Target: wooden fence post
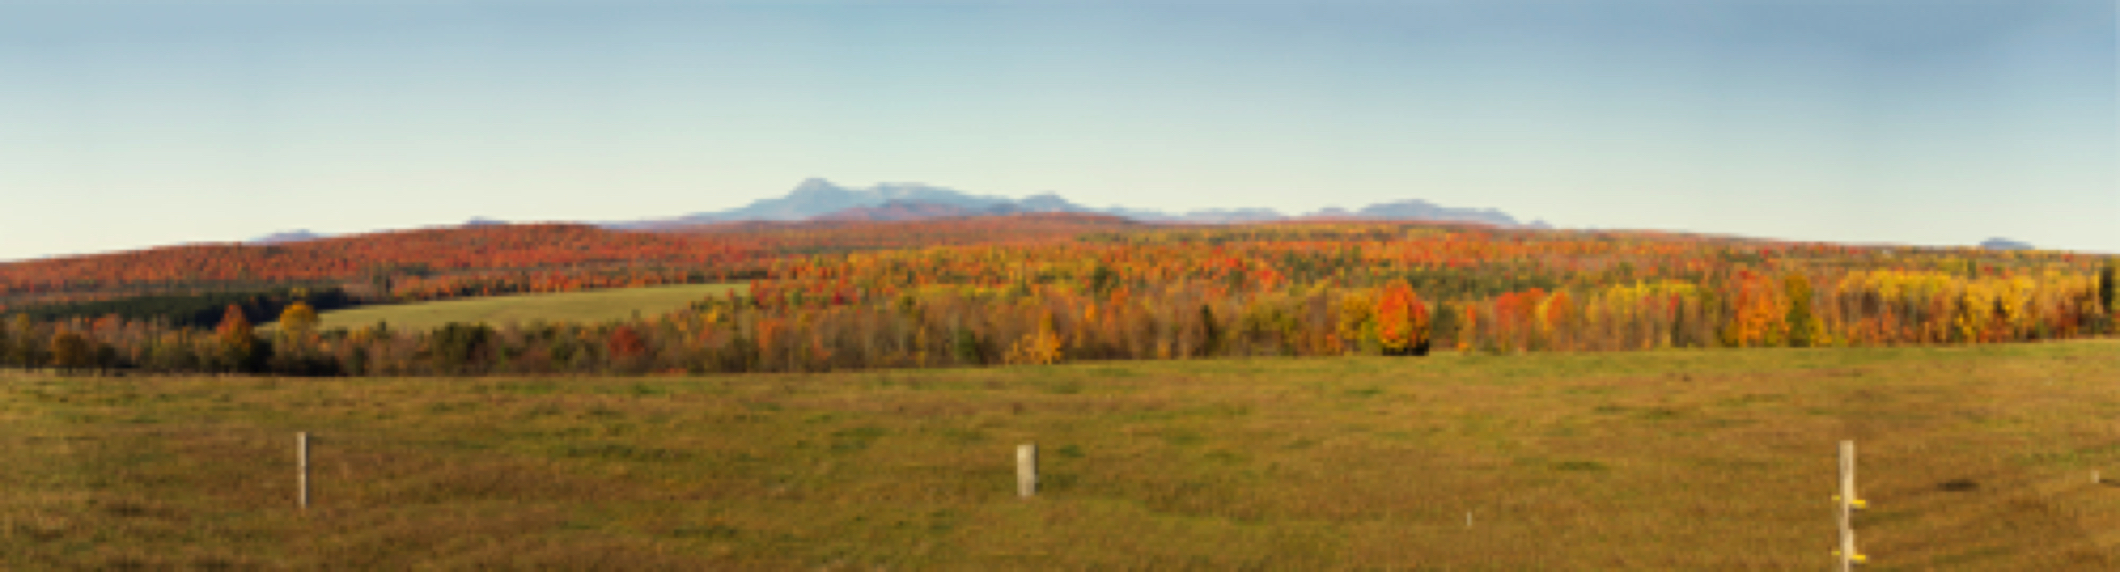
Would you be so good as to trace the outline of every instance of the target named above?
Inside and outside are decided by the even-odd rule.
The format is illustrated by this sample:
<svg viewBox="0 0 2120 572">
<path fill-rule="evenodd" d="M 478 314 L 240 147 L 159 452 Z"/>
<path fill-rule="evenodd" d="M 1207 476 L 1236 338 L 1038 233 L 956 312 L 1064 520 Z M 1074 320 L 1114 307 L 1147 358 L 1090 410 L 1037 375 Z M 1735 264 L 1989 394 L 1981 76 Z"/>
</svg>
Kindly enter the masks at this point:
<svg viewBox="0 0 2120 572">
<path fill-rule="evenodd" d="M 1036 494 L 1037 486 L 1037 471 L 1036 444 L 1024 444 L 1019 446 L 1017 450 L 1018 478 L 1018 490 L 1020 498 L 1028 498 Z"/>
<path fill-rule="evenodd" d="M 298 462 L 298 501 L 300 508 L 307 510 L 309 503 L 309 441 L 307 432 L 298 432 L 297 436 Z"/>
</svg>

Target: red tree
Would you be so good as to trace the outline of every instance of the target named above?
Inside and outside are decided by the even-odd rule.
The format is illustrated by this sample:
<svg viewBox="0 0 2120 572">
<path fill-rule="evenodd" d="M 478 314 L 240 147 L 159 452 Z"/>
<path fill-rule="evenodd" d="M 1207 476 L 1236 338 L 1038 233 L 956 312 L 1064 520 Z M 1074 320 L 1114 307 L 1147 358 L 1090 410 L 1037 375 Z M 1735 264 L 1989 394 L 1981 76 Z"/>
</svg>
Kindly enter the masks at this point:
<svg viewBox="0 0 2120 572">
<path fill-rule="evenodd" d="M 624 358 L 636 357 L 646 353 L 648 349 L 645 342 L 631 326 L 621 325 L 614 329 L 607 340 L 607 346 L 613 356 Z"/>
</svg>

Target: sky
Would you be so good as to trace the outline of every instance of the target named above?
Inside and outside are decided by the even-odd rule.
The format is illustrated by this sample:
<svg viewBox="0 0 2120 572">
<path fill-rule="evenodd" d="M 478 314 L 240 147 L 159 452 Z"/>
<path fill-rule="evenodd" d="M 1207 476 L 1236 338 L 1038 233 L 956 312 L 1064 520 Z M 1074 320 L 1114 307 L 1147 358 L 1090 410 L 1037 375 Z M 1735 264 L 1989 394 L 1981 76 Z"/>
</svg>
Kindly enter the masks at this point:
<svg viewBox="0 0 2120 572">
<path fill-rule="evenodd" d="M 780 195 L 812 176 L 850 187 L 914 182 L 1003 197 L 1055 192 L 1079 204 L 1172 210 L 1265 207 L 1295 213 L 1417 198 L 1448 207 L 1490 208 L 1563 227 L 1660 229 L 1803 240 L 1961 246 L 2001 236 L 2048 248 L 2120 253 L 2120 105 L 2116 105 L 2116 7 L 2108 0 L 1163 1 L 802 1 L 754 2 L 0 0 L 0 260 L 244 239 L 289 229 L 345 233 L 460 223 L 475 216 L 515 221 L 617 221 L 721 210 Z"/>
</svg>

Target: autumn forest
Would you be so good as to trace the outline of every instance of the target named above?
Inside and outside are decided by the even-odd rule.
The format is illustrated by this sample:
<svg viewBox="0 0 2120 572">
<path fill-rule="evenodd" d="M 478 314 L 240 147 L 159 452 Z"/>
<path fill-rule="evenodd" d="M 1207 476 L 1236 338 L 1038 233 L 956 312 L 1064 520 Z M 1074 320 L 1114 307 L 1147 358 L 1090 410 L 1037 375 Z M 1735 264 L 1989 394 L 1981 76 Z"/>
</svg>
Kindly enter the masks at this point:
<svg viewBox="0 0 2120 572">
<path fill-rule="evenodd" d="M 622 232 L 572 224 L 504 225 L 391 232 L 273 245 L 194 245 L 0 264 L 0 366 L 134 375 L 219 373 L 306 376 L 679 374 L 1044 364 L 1085 360 L 1173 360 L 1247 356 L 1426 355 L 1434 351 L 1499 354 L 1733 347 L 1839 347 L 2030 342 L 2114 334 L 2116 258 L 2078 253 L 1786 242 L 1670 233 L 1502 229 L 1480 225 L 1347 220 L 1245 225 L 1160 225 L 1098 215 L 1031 214 L 905 222 L 758 223 Z M 605 323 L 459 323 L 432 330 L 318 327 L 317 313 L 337 308 L 506 295 L 710 283 L 745 283 L 749 287 L 653 315 Z"/>
</svg>

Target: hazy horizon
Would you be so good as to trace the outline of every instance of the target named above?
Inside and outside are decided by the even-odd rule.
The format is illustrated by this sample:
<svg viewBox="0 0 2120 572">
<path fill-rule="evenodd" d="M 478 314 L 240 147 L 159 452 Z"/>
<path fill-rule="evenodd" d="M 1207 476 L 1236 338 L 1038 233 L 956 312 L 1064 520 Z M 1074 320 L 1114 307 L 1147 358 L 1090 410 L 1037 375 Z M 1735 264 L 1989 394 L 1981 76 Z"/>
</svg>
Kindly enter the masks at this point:
<svg viewBox="0 0 2120 572">
<path fill-rule="evenodd" d="M 676 217 L 781 196 L 808 177 L 852 188 L 911 182 L 1012 199 L 1051 191 L 1081 206 L 1166 210 L 1272 208 L 1288 214 L 1406 200 L 1501 212 L 1562 227 L 1658 229 L 1776 239 L 1964 246 L 2001 236 L 2043 248 L 2120 253 L 2120 155 L 2113 3 L 2098 1 L 1943 2 L 1939 1 L 1263 2 L 820 1 L 797 4 L 622 2 L 256 2 L 0 0 L 0 251 L 0 261 L 252 238 L 293 228 L 333 234 L 457 224 L 475 216 L 514 221 L 609 221 Z"/>
</svg>

